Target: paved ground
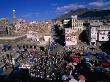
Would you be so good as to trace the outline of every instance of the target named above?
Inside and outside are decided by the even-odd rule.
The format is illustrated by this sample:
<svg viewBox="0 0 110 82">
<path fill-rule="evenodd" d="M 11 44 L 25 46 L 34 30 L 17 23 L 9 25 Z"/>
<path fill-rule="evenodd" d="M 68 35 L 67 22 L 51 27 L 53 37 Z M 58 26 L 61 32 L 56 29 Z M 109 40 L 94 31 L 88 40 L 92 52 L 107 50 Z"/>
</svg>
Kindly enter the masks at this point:
<svg viewBox="0 0 110 82">
<path fill-rule="evenodd" d="M 3 68 L 3 71 L 0 75 L 3 75 L 8 76 L 13 70 L 11 66 L 5 66 L 7 67 Z"/>
<path fill-rule="evenodd" d="M 13 70 L 12 67 L 10 67 L 8 66 L 6 72 L 5 70 L 3 74 L 5 75 L 9 75 Z"/>
</svg>

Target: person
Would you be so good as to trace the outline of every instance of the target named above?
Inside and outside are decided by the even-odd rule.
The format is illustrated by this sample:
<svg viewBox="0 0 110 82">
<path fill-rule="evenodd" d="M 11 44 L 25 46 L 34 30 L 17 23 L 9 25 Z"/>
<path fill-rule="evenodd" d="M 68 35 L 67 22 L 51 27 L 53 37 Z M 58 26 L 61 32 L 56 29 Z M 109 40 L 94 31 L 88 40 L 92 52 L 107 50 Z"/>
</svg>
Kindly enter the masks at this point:
<svg viewBox="0 0 110 82">
<path fill-rule="evenodd" d="M 78 79 L 80 80 L 77 82 L 85 82 L 86 79 L 84 75 L 79 75 Z"/>
<path fill-rule="evenodd" d="M 69 78 L 65 75 L 63 75 L 62 78 L 63 81 L 67 80 Z"/>
<path fill-rule="evenodd" d="M 71 75 L 68 76 L 69 82 L 79 82 L 75 79 L 74 78 L 74 77 Z"/>
</svg>

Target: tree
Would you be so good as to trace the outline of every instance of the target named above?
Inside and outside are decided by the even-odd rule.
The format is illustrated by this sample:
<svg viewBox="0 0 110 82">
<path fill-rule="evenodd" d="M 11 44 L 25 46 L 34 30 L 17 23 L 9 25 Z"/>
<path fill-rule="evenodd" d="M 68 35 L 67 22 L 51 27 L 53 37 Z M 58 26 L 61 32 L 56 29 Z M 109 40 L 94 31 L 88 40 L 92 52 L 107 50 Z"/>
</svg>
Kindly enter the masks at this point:
<svg viewBox="0 0 110 82">
<path fill-rule="evenodd" d="M 6 27 L 6 33 L 9 34 L 9 30 L 7 26 Z"/>
<path fill-rule="evenodd" d="M 87 35 L 86 30 L 84 30 L 80 33 L 79 38 L 80 41 L 81 39 L 81 42 L 88 42 L 88 38 Z"/>
<path fill-rule="evenodd" d="M 54 25 L 55 30 L 53 31 L 55 31 L 54 38 L 55 36 L 55 41 L 64 46 L 65 37 L 64 34 L 64 29 L 59 26 L 61 25 L 55 24 L 57 25 Z"/>
</svg>

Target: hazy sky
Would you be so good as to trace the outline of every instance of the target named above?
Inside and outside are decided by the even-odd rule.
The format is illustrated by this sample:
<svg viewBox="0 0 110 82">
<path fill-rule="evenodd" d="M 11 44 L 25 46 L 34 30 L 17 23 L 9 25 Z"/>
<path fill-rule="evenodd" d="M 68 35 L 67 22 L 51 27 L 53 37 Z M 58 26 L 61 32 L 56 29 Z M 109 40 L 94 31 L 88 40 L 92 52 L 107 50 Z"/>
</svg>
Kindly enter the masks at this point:
<svg viewBox="0 0 110 82">
<path fill-rule="evenodd" d="M 0 0 L 0 18 L 2 17 L 6 17 L 11 20 L 12 18 L 12 10 L 14 9 L 16 10 L 16 14 L 17 18 L 22 18 L 30 20 L 43 20 L 55 18 L 58 15 L 66 13 L 70 10 L 75 10 L 79 8 L 87 8 L 91 7 L 89 8 L 94 7 L 104 9 L 110 9 L 110 0 Z"/>
</svg>

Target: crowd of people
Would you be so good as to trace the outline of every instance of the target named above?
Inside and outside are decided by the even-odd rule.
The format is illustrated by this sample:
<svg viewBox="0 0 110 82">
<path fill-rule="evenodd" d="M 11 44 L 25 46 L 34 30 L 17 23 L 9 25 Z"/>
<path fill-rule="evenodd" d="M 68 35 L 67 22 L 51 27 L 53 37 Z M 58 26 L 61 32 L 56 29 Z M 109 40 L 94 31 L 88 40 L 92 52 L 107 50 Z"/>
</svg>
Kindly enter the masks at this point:
<svg viewBox="0 0 110 82">
<path fill-rule="evenodd" d="M 110 63 L 109 58 L 110 56 L 105 54 L 106 53 L 100 52 L 99 54 L 99 52 L 95 54 L 92 54 L 92 53 L 88 51 L 89 52 L 84 52 L 83 54 L 71 52 L 72 51 L 67 52 L 69 51 L 58 52 L 55 54 L 50 54 L 46 51 L 39 50 L 35 49 L 25 49 L 25 51 L 21 54 L 23 55 L 23 59 L 24 63 L 29 64 L 31 66 L 30 71 L 30 76 L 38 78 L 46 79 L 51 80 L 61 80 L 71 82 L 73 82 L 74 79 L 74 82 L 79 82 L 77 81 L 82 82 L 79 80 L 83 80 L 83 82 L 89 78 L 88 76 L 89 74 L 94 72 L 103 73 L 107 75 L 109 75 L 110 71 Z M 106 78 L 110 80 L 107 76 Z M 105 78 L 104 76 L 103 78 Z M 82 78 L 84 79 L 81 79 Z"/>
<path fill-rule="evenodd" d="M 64 69 L 62 68 L 64 60 L 62 55 L 56 54 L 58 55 L 48 54 L 47 53 L 42 51 L 32 50 L 31 51 L 27 50 L 25 53 L 24 62 L 25 63 L 30 65 L 31 67 L 30 71 L 30 75 L 35 77 L 38 78 L 45 78 L 49 80 L 54 80 L 52 79 L 56 80 L 54 79 L 60 79 L 61 77 L 61 75 L 62 71 L 60 71 Z"/>
<path fill-rule="evenodd" d="M 28 64 L 30 67 L 29 71 L 29 75 L 32 77 L 45 79 L 50 80 L 61 80 L 65 82 L 82 82 L 80 81 L 84 82 L 91 79 L 92 78 L 91 76 L 89 77 L 90 74 L 95 73 L 99 73 L 101 75 L 102 72 L 105 76 L 104 76 L 101 78 L 100 76 L 99 79 L 105 79 L 110 80 L 110 55 L 100 51 L 100 52 L 95 53 L 95 54 L 88 50 L 81 53 L 79 52 L 75 52 L 71 50 L 67 51 L 69 50 L 60 51 L 60 50 L 55 54 L 49 53 L 47 49 L 45 48 L 36 47 L 34 48 L 19 48 L 19 46 L 15 54 L 19 54 L 18 58 L 16 59 L 15 60 L 15 67 L 16 69 L 16 65 L 19 64 L 19 66 L 22 66 L 22 64 Z M 6 56 L 7 60 L 4 59 L 7 66 L 10 65 L 9 60 L 8 62 L 10 56 L 8 55 Z M 94 77 L 93 74 L 92 76 Z"/>
</svg>

